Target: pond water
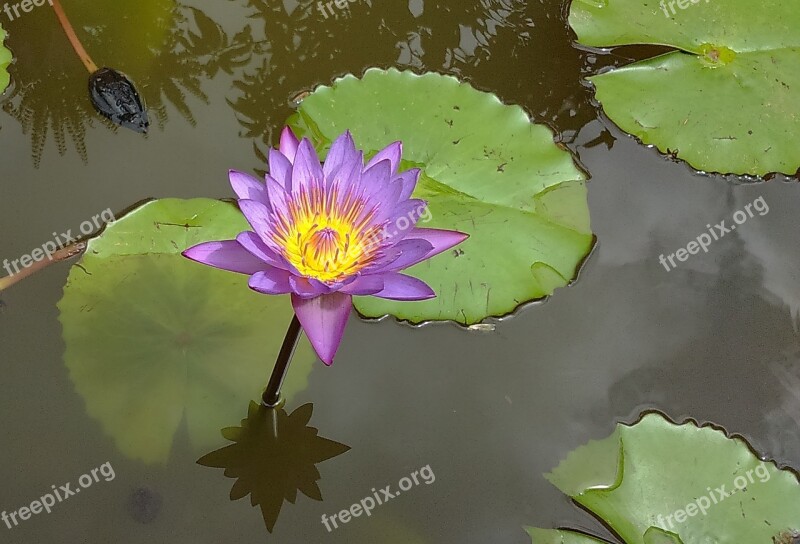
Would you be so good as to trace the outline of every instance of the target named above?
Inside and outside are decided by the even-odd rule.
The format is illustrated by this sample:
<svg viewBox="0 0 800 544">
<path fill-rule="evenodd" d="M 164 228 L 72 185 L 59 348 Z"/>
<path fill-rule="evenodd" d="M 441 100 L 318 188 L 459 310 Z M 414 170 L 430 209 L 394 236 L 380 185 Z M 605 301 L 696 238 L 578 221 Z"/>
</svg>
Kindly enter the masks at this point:
<svg viewBox="0 0 800 544">
<path fill-rule="evenodd" d="M 617 422 L 634 422 L 644 410 L 658 410 L 677 420 L 712 422 L 748 439 L 760 455 L 800 467 L 800 335 L 800 260 L 795 223 L 800 211 L 800 185 L 778 178 L 760 184 L 702 175 L 630 139 L 600 114 L 582 77 L 602 66 L 630 62 L 641 51 L 589 52 L 574 47 L 564 4 L 553 0 L 371 0 L 326 3 L 263 0 L 110 2 L 105 0 L 64 0 L 65 7 L 96 62 L 121 69 L 137 82 L 150 111 L 152 128 L 146 136 L 110 127 L 91 110 L 86 91 L 86 74 L 50 10 L 42 7 L 4 24 L 17 60 L 0 116 L 3 186 L 0 201 L 0 259 L 16 259 L 107 209 L 117 213 L 146 198 L 230 197 L 226 171 L 264 169 L 256 151 L 273 144 L 299 93 L 373 66 L 450 73 L 525 109 L 536 122 L 549 124 L 590 173 L 589 204 L 597 245 L 574 284 L 498 323 L 492 332 L 439 324 L 415 328 L 386 320 L 372 324 L 352 318 L 333 368 L 314 363 L 306 386 L 287 402 L 288 412 L 313 402 L 312 427 L 350 450 L 318 464 L 322 503 L 299 494 L 295 504 L 285 503 L 272 535 L 249 498 L 229 500 L 234 480 L 196 460 L 230 443 L 220 433 L 213 447 L 195 448 L 182 420 L 165 463 L 149 463 L 126 457 L 96 418 L 90 416 L 64 362 L 65 347 L 57 307 L 71 265 L 60 262 L 0 293 L 0 414 L 4 436 L 0 456 L 0 510 L 12 511 L 108 462 L 115 473 L 11 529 L 0 524 L 0 542 L 236 542 L 529 543 L 522 526 L 581 528 L 610 539 L 608 532 L 543 478 L 567 453 L 589 440 L 608 436 Z M 431 477 L 365 515 L 329 532 L 321 521 L 423 467 Z M 757 200 L 769 207 L 670 271 L 659 261 Z M 283 492 L 283 470 L 258 479 L 264 497 Z M 164 417 L 154 411 L 131 423 L 132 442 L 137 431 Z M 132 368 L 130 389 L 137 395 L 172 394 L 140 387 Z M 228 424 L 235 427 L 248 413 L 246 396 Z M 288 466 L 307 453 L 300 447 L 278 462 Z M 264 381 L 273 363 L 265 356 Z"/>
</svg>

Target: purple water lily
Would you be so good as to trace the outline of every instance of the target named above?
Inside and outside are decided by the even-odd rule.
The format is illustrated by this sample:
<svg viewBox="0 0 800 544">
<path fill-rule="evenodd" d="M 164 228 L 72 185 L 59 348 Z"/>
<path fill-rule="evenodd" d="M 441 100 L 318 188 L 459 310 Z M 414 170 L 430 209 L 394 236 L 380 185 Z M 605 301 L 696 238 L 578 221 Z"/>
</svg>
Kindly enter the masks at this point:
<svg viewBox="0 0 800 544">
<path fill-rule="evenodd" d="M 299 140 L 288 127 L 282 132 L 279 149 L 269 150 L 269 171 L 265 183 L 240 172 L 230 171 L 230 182 L 239 199 L 239 207 L 254 230 L 242 232 L 235 240 L 202 243 L 187 250 L 182 254 L 192 260 L 221 269 L 250 275 L 249 287 L 263 294 L 290 294 L 296 315 L 320 358 L 328 365 L 332 364 L 352 308 L 352 295 L 371 295 L 388 299 L 410 301 L 434 298 L 436 294 L 427 284 L 400 271 L 449 249 L 467 238 L 467 234 L 447 230 L 420 228 L 415 225 L 428 204 L 411 196 L 420 175 L 420 169 L 398 172 L 403 147 L 400 141 L 390 144 L 365 165 L 363 153 L 357 150 L 350 132 L 343 133 L 332 145 L 323 166 L 309 140 Z"/>
</svg>

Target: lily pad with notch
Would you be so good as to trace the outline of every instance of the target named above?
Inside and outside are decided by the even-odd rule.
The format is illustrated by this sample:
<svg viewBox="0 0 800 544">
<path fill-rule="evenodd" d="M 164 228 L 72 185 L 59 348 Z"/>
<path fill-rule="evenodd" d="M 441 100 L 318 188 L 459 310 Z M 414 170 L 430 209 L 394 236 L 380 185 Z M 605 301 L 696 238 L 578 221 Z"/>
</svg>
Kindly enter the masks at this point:
<svg viewBox="0 0 800 544">
<path fill-rule="evenodd" d="M 408 273 L 432 286 L 438 297 L 427 301 L 403 302 L 356 296 L 355 307 L 364 317 L 377 318 L 388 314 L 413 323 L 449 319 L 468 326 L 489 317 L 507 315 L 525 303 L 551 295 L 555 289 L 571 283 L 595 241 L 590 229 L 584 173 L 578 168 L 569 151 L 554 143 L 551 129 L 533 123 L 521 107 L 504 105 L 494 94 L 481 92 L 451 76 L 370 69 L 360 78 L 350 75 L 335 81 L 331 87 L 321 86 L 305 97 L 289 123 L 299 136 L 308 136 L 323 154 L 338 135 L 350 129 L 359 148 L 376 152 L 395 140 L 403 141 L 404 168 L 418 167 L 424 170 L 414 195 L 429 202 L 427 217 L 418 226 L 463 231 L 471 236 L 456 249 L 408 269 Z"/>
<path fill-rule="evenodd" d="M 678 425 L 657 413 L 649 413 L 634 425 L 619 425 L 609 438 L 590 442 L 569 454 L 559 466 L 546 476 L 548 480 L 588 511 L 604 522 L 626 544 L 690 544 L 704 542 L 771 542 L 800 528 L 800 487 L 796 473 L 759 459 L 742 438 L 731 438 L 719 429 L 690 422 Z M 575 531 L 526 528 L 534 544 L 566 543 L 585 544 L 605 541 Z"/>
<path fill-rule="evenodd" d="M 596 88 L 596 98 L 610 119 L 623 130 L 702 171 L 757 176 L 778 172 L 794 176 L 800 167 L 800 136 L 796 130 L 800 119 L 800 13 L 795 3 L 774 0 L 755 2 L 743 0 L 677 2 L 659 2 L 648 0 L 574 0 L 568 20 L 582 45 L 600 48 L 645 44 L 671 47 L 674 51 L 604 72 L 589 78 Z"/>
</svg>

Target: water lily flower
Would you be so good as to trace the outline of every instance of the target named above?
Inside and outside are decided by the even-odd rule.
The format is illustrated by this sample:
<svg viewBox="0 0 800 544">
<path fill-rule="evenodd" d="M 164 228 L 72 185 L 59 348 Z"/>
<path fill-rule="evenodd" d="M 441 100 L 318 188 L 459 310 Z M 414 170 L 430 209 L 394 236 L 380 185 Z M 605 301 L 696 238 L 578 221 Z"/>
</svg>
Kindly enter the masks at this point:
<svg viewBox="0 0 800 544">
<path fill-rule="evenodd" d="M 271 149 L 268 157 L 269 171 L 265 183 L 241 172 L 230 171 L 230 180 L 241 210 L 253 230 L 243 232 L 234 240 L 203 243 L 186 250 L 185 257 L 213 267 L 249 275 L 249 287 L 258 292 L 275 295 L 290 293 L 296 315 L 316 352 L 325 364 L 331 365 L 341 342 L 345 326 L 352 309 L 352 295 L 368 295 L 402 301 L 426 300 L 435 297 L 434 291 L 422 281 L 400 271 L 445 251 L 468 238 L 463 232 L 416 227 L 427 203 L 410 197 L 420 176 L 419 168 L 398 172 L 403 148 L 401 141 L 390 144 L 365 164 L 363 153 L 356 149 L 351 133 L 346 132 L 333 143 L 323 166 L 308 138 L 299 141 L 288 127 L 282 132 L 279 149 Z"/>
</svg>

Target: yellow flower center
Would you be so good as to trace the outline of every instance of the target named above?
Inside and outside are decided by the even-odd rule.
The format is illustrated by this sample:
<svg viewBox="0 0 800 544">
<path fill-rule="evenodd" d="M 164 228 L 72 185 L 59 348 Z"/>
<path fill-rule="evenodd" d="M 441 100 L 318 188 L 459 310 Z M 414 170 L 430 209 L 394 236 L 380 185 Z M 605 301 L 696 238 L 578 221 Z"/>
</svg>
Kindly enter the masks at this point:
<svg viewBox="0 0 800 544">
<path fill-rule="evenodd" d="M 379 226 L 369 225 L 370 213 L 364 214 L 364 202 L 348 198 L 337 206 L 335 194 L 326 194 L 316 188 L 298 195 L 289 205 L 290 217 L 284 218 L 279 216 L 276 241 L 284 249 L 284 255 L 301 275 L 329 283 L 337 281 L 357 273 L 375 257 L 378 249 Z"/>
</svg>

